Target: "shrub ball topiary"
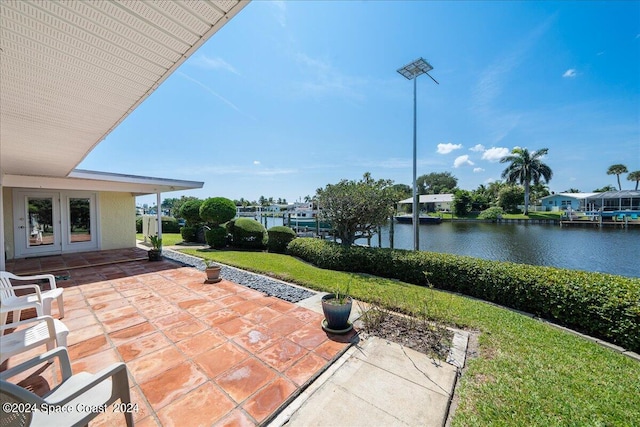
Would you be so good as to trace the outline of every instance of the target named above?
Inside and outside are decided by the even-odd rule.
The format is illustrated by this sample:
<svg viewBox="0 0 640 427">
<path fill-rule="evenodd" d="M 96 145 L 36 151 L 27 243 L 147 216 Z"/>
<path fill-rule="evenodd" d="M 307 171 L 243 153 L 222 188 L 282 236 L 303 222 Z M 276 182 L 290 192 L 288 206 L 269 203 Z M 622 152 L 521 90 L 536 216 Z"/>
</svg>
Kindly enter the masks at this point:
<svg viewBox="0 0 640 427">
<path fill-rule="evenodd" d="M 227 222 L 235 217 L 236 213 L 236 206 L 232 200 L 222 197 L 216 197 L 212 198 L 209 198 L 204 201 L 200 207 L 199 214 L 201 219 L 214 225 L 219 225 Z"/>
<path fill-rule="evenodd" d="M 203 202 L 199 200 L 190 200 L 186 202 L 180 207 L 178 215 L 185 220 L 188 226 L 195 226 L 202 222 L 200 215 L 200 208 Z"/>
<path fill-rule="evenodd" d="M 215 226 L 206 231 L 205 235 L 207 244 L 212 248 L 216 248 L 217 249 L 226 247 L 226 242 L 227 232 L 224 226 Z"/>
<path fill-rule="evenodd" d="M 267 231 L 268 235 L 268 240 L 267 245 L 269 252 L 280 253 L 285 253 L 288 244 L 296 237 L 296 233 L 291 228 L 284 226 L 274 226 Z"/>
<path fill-rule="evenodd" d="M 180 232 L 181 232 L 182 239 L 186 242 L 195 242 L 196 240 L 196 236 L 197 228 L 195 227 L 183 226 L 185 227 L 182 227 Z"/>
<path fill-rule="evenodd" d="M 233 246 L 238 248 L 255 249 L 262 249 L 265 247 L 267 239 L 267 232 L 264 226 L 259 222 L 253 219 L 247 218 L 238 218 L 228 224 L 228 228 L 232 235 Z"/>
</svg>

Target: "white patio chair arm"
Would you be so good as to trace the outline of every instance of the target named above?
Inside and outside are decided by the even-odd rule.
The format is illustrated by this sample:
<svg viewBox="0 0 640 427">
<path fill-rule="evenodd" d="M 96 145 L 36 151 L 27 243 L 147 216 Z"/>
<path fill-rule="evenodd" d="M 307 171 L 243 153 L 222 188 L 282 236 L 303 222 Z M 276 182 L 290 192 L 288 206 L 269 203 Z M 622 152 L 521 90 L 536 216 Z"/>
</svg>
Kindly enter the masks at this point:
<svg viewBox="0 0 640 427">
<path fill-rule="evenodd" d="M 26 361 L 4 371 L 0 373 L 0 380 L 6 380 L 26 370 L 58 357 L 61 367 L 63 381 L 72 376 L 71 366 L 67 350 L 65 347 L 58 347 L 37 357 Z"/>
<path fill-rule="evenodd" d="M 119 362 L 111 365 L 95 374 L 91 374 L 91 378 L 88 383 L 60 400 L 52 403 L 56 405 L 63 406 L 67 404 L 91 389 L 95 387 L 113 376 L 110 401 L 115 395 L 114 391 L 124 384 L 125 387 L 128 387 L 128 382 L 127 371 L 125 363 Z"/>
<path fill-rule="evenodd" d="M 42 302 L 41 290 L 38 285 L 33 284 L 31 285 L 22 285 L 12 286 L 13 291 L 14 290 L 19 289 L 33 289 L 37 295 L 38 300 L 41 304 Z"/>
<path fill-rule="evenodd" d="M 51 274 L 41 274 L 43 275 L 21 276 L 13 276 L 12 275 L 11 280 L 23 281 L 44 280 L 48 280 L 50 288 L 51 289 L 55 289 L 56 287 L 56 282 L 55 277 Z"/>
<path fill-rule="evenodd" d="M 10 329 L 17 328 L 25 324 L 38 322 L 42 321 L 46 321 L 48 328 L 50 337 L 55 337 L 56 335 L 54 321 L 52 317 L 48 315 L 43 316 L 31 318 L 17 322 L 12 323 L 8 323 L 4 325 L 0 325 L 0 332 L 4 332 L 6 329 Z"/>
</svg>

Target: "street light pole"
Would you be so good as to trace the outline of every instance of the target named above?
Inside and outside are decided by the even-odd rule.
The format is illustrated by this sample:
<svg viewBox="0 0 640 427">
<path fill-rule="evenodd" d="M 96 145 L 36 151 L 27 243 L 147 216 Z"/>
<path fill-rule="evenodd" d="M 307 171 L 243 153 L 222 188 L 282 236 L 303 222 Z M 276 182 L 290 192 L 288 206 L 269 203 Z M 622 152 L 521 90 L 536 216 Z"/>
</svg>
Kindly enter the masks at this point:
<svg viewBox="0 0 640 427">
<path fill-rule="evenodd" d="M 419 251 L 419 198 L 417 188 L 417 77 L 423 74 L 427 74 L 437 85 L 439 83 L 427 73 L 434 68 L 422 58 L 420 58 L 412 62 L 397 70 L 402 75 L 406 78 L 413 81 L 414 85 L 413 90 L 413 111 L 414 115 L 413 122 L 413 206 L 413 217 L 412 221 L 413 225 L 414 245 L 414 250 Z"/>
</svg>

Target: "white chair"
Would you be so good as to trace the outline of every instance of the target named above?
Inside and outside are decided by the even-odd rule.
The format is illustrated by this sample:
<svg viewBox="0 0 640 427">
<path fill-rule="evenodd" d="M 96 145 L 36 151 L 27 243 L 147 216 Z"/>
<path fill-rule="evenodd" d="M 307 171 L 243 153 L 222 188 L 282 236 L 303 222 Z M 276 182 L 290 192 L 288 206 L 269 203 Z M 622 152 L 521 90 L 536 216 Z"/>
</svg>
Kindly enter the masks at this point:
<svg viewBox="0 0 640 427">
<path fill-rule="evenodd" d="M 80 372 L 73 376 L 67 348 L 59 347 L 36 358 L 32 359 L 0 373 L 0 404 L 18 408 L 50 408 L 50 411 L 3 411 L 2 419 L 3 425 L 46 426 L 84 426 L 101 413 L 114 410 L 110 405 L 120 399 L 119 408 L 124 414 L 127 427 L 133 427 L 132 408 L 126 364 L 116 363 L 95 374 Z M 8 378 L 47 362 L 57 357 L 59 359 L 63 382 L 42 397 L 35 394 L 22 387 L 7 381 Z"/>
<path fill-rule="evenodd" d="M 57 299 L 60 318 L 64 318 L 63 296 L 62 298 L 63 289 L 56 287 L 55 278 L 52 274 L 47 274 L 28 276 L 17 276 L 5 271 L 0 271 L 0 325 L 4 325 L 9 312 L 13 312 L 13 316 L 14 322 L 20 320 L 21 310 L 29 308 L 35 308 L 38 316 L 51 315 L 51 304 L 53 299 Z M 13 286 L 12 280 L 18 282 L 47 280 L 49 284 L 49 290 L 43 290 L 38 284 L 32 283 L 25 285 L 21 285 Z M 34 292 L 25 295 L 17 296 L 14 291 L 19 289 L 30 289 Z"/>
<path fill-rule="evenodd" d="M 56 347 L 66 347 L 69 330 L 62 322 L 49 316 L 42 316 L 4 325 L 0 325 L 0 365 L 10 357 L 37 347 L 46 344 L 47 350 L 51 350 Z M 10 333 L 4 334 L 7 329 L 16 329 Z"/>
</svg>

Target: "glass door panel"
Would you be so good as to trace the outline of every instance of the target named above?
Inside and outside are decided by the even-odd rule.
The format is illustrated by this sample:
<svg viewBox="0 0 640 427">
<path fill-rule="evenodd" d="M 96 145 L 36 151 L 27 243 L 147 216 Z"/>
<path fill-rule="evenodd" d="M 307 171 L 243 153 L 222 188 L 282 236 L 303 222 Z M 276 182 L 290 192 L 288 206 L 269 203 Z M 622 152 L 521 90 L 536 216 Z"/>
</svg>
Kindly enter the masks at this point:
<svg viewBox="0 0 640 427">
<path fill-rule="evenodd" d="M 71 244 L 81 242 L 92 241 L 91 218 L 91 202 L 90 198 L 69 198 L 69 224 L 68 235 L 71 236 L 69 240 Z"/>
<path fill-rule="evenodd" d="M 31 197 L 27 196 L 26 201 L 28 212 L 28 226 L 26 230 L 28 234 L 27 239 L 27 248 L 47 246 L 54 246 L 57 240 L 56 230 L 54 218 L 54 197 Z"/>
</svg>

